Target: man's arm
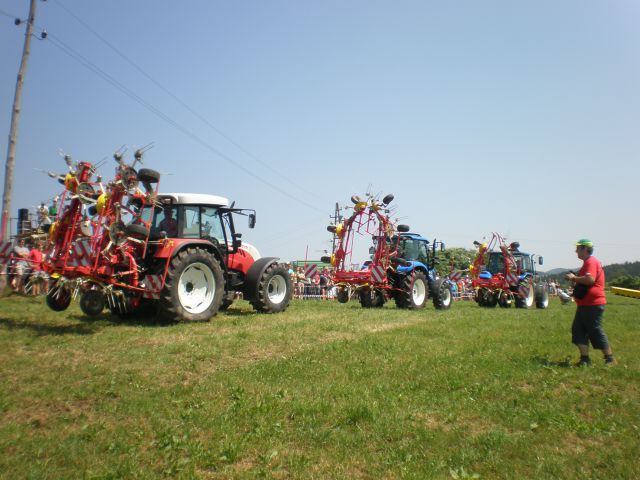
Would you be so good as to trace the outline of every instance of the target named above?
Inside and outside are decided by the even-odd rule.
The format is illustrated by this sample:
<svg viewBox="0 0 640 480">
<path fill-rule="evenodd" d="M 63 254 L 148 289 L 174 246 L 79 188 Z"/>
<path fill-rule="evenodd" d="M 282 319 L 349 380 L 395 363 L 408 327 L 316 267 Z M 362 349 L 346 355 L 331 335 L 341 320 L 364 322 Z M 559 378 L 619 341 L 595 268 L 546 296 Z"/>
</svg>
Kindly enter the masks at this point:
<svg viewBox="0 0 640 480">
<path fill-rule="evenodd" d="M 590 273 L 586 273 L 586 274 L 582 276 L 578 276 L 572 273 L 566 275 L 567 280 L 574 282 L 576 284 L 580 284 L 591 287 L 595 283 L 595 279 Z"/>
</svg>

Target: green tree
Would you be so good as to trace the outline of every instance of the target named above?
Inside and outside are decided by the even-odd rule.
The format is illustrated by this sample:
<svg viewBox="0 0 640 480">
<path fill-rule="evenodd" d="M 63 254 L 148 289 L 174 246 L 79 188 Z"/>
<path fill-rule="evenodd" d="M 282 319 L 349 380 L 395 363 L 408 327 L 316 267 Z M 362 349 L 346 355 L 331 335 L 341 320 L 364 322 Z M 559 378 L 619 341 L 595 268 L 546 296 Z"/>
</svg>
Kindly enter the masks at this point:
<svg viewBox="0 0 640 480">
<path fill-rule="evenodd" d="M 452 264 L 455 271 L 468 269 L 476 255 L 477 251 L 474 249 L 468 249 L 458 247 L 448 248 L 444 251 L 438 254 L 439 261 L 435 268 L 440 276 L 446 276 L 452 271 Z"/>
<path fill-rule="evenodd" d="M 627 275 L 623 275 L 617 278 L 616 278 L 610 282 L 610 286 L 640 290 L 640 277 L 636 277 Z"/>
</svg>

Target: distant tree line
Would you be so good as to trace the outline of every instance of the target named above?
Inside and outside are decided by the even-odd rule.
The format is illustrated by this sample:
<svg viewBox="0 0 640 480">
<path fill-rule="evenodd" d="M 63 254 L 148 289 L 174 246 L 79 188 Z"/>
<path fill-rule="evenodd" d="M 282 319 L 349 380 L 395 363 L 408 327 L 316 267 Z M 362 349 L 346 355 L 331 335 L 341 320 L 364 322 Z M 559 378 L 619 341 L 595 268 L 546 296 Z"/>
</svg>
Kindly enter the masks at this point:
<svg viewBox="0 0 640 480">
<path fill-rule="evenodd" d="M 627 262 L 620 264 L 613 264 L 604 266 L 605 275 L 608 281 L 612 281 L 620 277 L 626 276 L 629 277 L 640 277 L 640 261 L 635 262 Z"/>
</svg>

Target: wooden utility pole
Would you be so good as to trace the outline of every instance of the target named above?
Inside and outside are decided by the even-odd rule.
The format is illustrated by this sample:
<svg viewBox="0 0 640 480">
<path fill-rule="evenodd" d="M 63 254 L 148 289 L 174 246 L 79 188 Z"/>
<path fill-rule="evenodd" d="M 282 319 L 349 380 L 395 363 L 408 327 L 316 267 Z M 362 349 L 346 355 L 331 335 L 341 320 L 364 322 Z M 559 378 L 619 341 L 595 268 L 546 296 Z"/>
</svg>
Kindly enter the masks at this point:
<svg viewBox="0 0 640 480">
<path fill-rule="evenodd" d="M 338 203 L 336 201 L 335 207 L 335 211 L 333 216 L 330 216 L 330 219 L 332 219 L 334 225 L 338 225 L 338 223 L 342 222 L 342 217 L 340 214 L 340 207 Z M 335 231 L 333 232 L 332 245 L 332 254 L 335 253 L 336 242 L 337 236 Z"/>
<path fill-rule="evenodd" d="M 13 184 L 13 174 L 15 159 L 15 151 L 17 139 L 17 133 L 21 102 L 22 91 L 29 54 L 36 8 L 36 0 L 30 0 L 30 8 L 25 35 L 24 45 L 21 63 L 17 79 L 12 112 L 7 157 L 5 171 L 2 216 L 2 222 L 0 226 L 0 232 L 1 236 L 0 240 L 7 241 L 9 236 L 11 203 L 11 199 Z"/>
</svg>

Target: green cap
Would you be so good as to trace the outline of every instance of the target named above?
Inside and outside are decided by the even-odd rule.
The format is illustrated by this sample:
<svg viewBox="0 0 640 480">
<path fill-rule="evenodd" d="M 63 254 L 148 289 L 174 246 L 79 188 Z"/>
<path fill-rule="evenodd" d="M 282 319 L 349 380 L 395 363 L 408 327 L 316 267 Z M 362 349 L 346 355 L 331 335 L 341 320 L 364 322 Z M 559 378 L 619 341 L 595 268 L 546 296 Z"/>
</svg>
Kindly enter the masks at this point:
<svg viewBox="0 0 640 480">
<path fill-rule="evenodd" d="M 593 246 L 593 242 L 591 240 L 584 238 L 582 239 L 581 239 L 576 242 L 576 246 L 584 246 L 591 247 Z"/>
</svg>

